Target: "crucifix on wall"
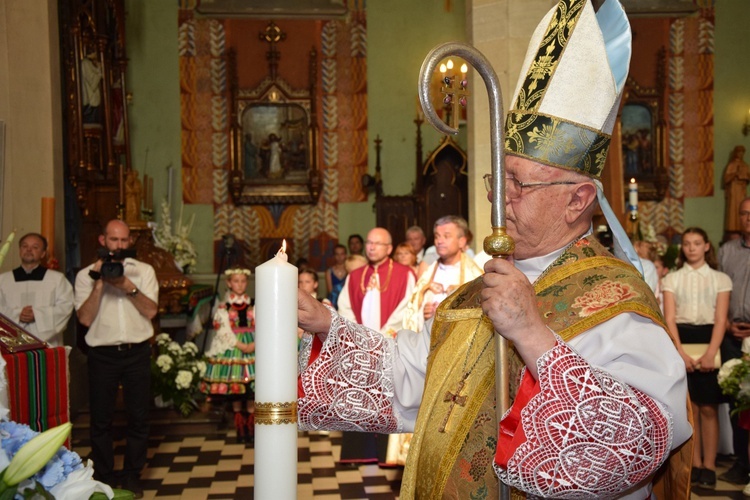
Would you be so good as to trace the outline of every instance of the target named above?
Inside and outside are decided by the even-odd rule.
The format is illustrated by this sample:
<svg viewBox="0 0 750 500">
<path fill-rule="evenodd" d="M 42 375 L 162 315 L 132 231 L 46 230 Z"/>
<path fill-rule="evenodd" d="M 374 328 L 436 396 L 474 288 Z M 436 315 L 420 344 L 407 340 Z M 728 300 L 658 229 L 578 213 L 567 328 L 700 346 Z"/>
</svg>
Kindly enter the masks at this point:
<svg viewBox="0 0 750 500">
<path fill-rule="evenodd" d="M 280 54 L 276 47 L 276 44 L 281 41 L 285 40 L 286 35 L 272 20 L 263 32 L 259 32 L 259 39 L 268 43 L 270 47 L 269 51 L 267 53 L 267 57 L 269 64 L 269 72 L 272 80 L 276 80 L 278 63 L 280 58 Z"/>
<path fill-rule="evenodd" d="M 442 84 L 441 91 L 445 96 L 443 100 L 446 112 L 445 120 L 453 129 L 458 129 L 458 125 L 461 114 L 461 109 L 466 107 L 469 94 L 468 88 L 468 80 L 466 76 L 467 68 L 466 64 L 461 65 L 461 78 L 456 82 L 457 76 L 446 75 L 446 70 L 451 70 L 453 66 L 452 60 L 449 60 L 446 66 L 441 65 L 440 70 L 443 75 Z"/>
</svg>

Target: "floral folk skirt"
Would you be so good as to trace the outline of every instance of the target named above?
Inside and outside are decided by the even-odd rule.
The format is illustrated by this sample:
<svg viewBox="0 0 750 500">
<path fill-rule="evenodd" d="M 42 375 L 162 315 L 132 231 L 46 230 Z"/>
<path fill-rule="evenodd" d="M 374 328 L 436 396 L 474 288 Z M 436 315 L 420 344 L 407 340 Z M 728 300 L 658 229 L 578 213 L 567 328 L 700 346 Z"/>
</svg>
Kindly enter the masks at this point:
<svg viewBox="0 0 750 500">
<path fill-rule="evenodd" d="M 206 372 L 201 387 L 201 391 L 207 394 L 224 395 L 239 395 L 253 392 L 255 374 L 254 369 L 255 353 L 246 354 L 235 347 L 217 356 L 208 358 Z M 254 342 L 253 328 L 236 328 L 234 332 L 239 342 L 246 343 Z"/>
</svg>

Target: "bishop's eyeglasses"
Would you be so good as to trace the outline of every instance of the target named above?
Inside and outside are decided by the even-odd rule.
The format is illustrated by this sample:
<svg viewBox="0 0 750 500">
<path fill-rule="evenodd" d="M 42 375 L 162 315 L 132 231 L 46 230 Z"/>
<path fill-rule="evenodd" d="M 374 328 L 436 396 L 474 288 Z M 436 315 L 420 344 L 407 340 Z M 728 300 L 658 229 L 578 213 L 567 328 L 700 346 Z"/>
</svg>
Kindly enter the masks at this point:
<svg viewBox="0 0 750 500">
<path fill-rule="evenodd" d="M 530 187 L 543 187 L 557 185 L 570 185 L 579 184 L 579 182 L 569 181 L 539 182 L 522 182 L 512 177 L 505 177 L 506 182 L 505 189 L 505 194 L 507 199 L 518 199 L 522 194 L 522 189 Z M 492 174 L 485 174 L 483 177 L 485 186 L 489 193 L 492 189 Z"/>
</svg>

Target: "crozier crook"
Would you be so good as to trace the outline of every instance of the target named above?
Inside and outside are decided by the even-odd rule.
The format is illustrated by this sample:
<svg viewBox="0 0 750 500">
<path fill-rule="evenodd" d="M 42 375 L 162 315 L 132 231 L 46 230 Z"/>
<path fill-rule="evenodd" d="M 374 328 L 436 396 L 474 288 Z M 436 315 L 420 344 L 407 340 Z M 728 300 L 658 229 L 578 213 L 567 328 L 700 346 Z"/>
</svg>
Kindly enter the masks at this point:
<svg viewBox="0 0 750 500">
<path fill-rule="evenodd" d="M 504 125 L 504 116 L 501 91 L 497 75 L 488 60 L 475 48 L 467 44 L 456 42 L 448 42 L 437 46 L 430 51 L 424 61 L 420 70 L 418 89 L 419 99 L 426 118 L 440 133 L 456 135 L 459 131 L 444 123 L 437 114 L 430 99 L 430 84 L 435 68 L 440 61 L 450 56 L 460 57 L 471 64 L 484 81 L 489 98 L 491 144 L 492 200 L 491 216 L 492 234 L 484 238 L 483 249 L 494 258 L 498 257 L 507 258 L 514 252 L 514 240 L 506 233 L 505 203 Z M 496 345 L 495 370 L 496 396 L 496 412 L 498 424 L 510 405 L 509 392 L 509 365 L 507 340 L 498 334 Z M 501 484 L 500 496 L 507 498 L 507 487 Z"/>
</svg>

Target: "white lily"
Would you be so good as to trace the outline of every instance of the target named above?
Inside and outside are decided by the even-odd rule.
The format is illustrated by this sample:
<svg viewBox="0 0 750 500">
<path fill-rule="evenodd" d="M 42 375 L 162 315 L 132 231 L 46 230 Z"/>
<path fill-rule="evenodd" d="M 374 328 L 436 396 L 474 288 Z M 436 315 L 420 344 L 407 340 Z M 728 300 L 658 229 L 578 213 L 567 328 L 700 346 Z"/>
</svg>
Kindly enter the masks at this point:
<svg viewBox="0 0 750 500">
<path fill-rule="evenodd" d="M 16 486 L 22 481 L 37 473 L 54 456 L 70 434 L 73 425 L 68 422 L 48 430 L 36 436 L 19 449 L 3 472 L 0 481 L 0 492 Z"/>
</svg>

